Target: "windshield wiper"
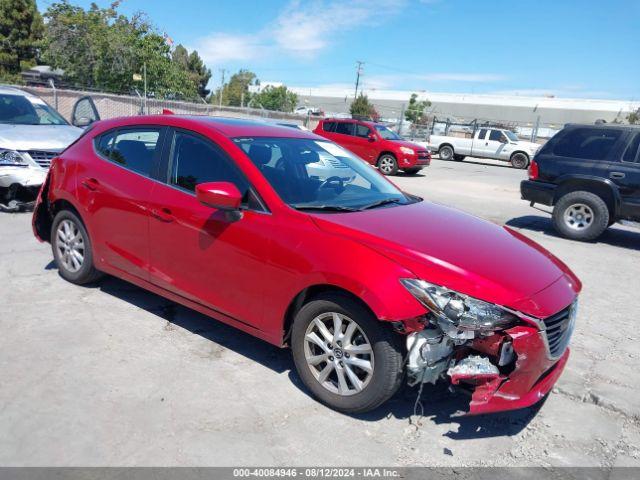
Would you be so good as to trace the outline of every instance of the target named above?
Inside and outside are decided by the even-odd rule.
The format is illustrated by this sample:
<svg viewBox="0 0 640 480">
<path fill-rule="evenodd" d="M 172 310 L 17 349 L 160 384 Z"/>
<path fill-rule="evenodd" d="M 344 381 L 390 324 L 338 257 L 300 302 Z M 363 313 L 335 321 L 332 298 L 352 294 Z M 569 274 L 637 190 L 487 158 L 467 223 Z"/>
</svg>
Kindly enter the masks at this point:
<svg viewBox="0 0 640 480">
<path fill-rule="evenodd" d="M 364 206 L 360 208 L 360 210 L 364 210 L 378 207 L 383 205 L 397 203 L 401 202 L 401 199 L 397 198 L 387 198 L 369 204 Z"/>
<path fill-rule="evenodd" d="M 310 210 L 333 211 L 347 211 L 351 212 L 360 210 L 355 208 L 337 205 L 318 205 L 296 204 L 290 205 L 297 210 Z"/>
</svg>

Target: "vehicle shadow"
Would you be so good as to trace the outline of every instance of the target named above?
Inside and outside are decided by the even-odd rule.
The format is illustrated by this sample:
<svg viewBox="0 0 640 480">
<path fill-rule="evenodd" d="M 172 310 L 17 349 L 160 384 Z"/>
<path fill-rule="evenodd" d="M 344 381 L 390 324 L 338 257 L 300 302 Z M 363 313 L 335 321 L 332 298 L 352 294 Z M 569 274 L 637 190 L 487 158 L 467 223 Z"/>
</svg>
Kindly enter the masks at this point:
<svg viewBox="0 0 640 480">
<path fill-rule="evenodd" d="M 177 326 L 202 337 L 225 349 L 231 350 L 278 373 L 289 372 L 288 376 L 293 385 L 311 397 L 294 368 L 293 361 L 289 350 L 277 347 L 216 320 L 117 278 L 106 276 L 99 281 L 86 287 L 99 289 L 103 293 L 108 294 L 155 315 L 166 322 L 165 329 Z M 410 387 L 405 384 L 393 398 L 375 410 L 364 414 L 351 415 L 352 417 L 365 421 L 376 421 L 386 418 L 405 419 L 418 428 L 424 428 L 430 421 L 435 424 L 458 425 L 457 430 L 450 430 L 444 435 L 455 440 L 515 435 L 524 428 L 535 415 L 539 407 L 501 414 L 485 415 L 470 417 L 451 417 L 453 415 L 467 410 L 469 399 L 467 394 L 450 392 L 445 385 L 424 385 L 421 397 L 422 411 L 416 410 L 422 416 L 415 416 L 416 399 L 418 394 L 418 387 Z M 55 268 L 52 261 L 45 269 Z"/>
<path fill-rule="evenodd" d="M 463 161 L 451 160 L 444 160 L 437 157 L 436 160 L 448 163 L 458 164 L 462 163 L 474 165 L 485 166 L 489 166 L 499 168 L 504 168 L 514 170 L 518 170 L 511 166 L 509 162 L 494 163 L 478 161 L 479 160 L 468 160 L 466 157 Z"/>
<path fill-rule="evenodd" d="M 600 243 L 623 248 L 640 251 L 640 230 L 634 231 L 618 228 L 614 225 L 606 230 L 602 236 L 596 240 L 591 242 L 583 242 L 586 243 Z M 554 229 L 551 218 L 547 216 L 529 215 L 517 217 L 511 219 L 506 222 L 506 226 L 543 233 L 543 234 L 559 238 L 563 238 Z"/>
</svg>

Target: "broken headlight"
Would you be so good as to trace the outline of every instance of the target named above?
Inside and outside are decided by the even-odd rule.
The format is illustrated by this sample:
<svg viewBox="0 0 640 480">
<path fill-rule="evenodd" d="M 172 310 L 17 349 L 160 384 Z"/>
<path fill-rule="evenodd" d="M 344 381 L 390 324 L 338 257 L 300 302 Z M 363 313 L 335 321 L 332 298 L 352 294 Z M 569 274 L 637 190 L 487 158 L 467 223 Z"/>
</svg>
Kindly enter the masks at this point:
<svg viewBox="0 0 640 480">
<path fill-rule="evenodd" d="M 400 279 L 401 283 L 408 289 L 411 294 L 434 314 L 442 320 L 449 322 L 458 329 L 485 332 L 508 328 L 517 322 L 518 318 L 513 314 L 494 304 L 479 300 L 441 286 L 435 285 L 422 280 L 414 279 Z"/>
<path fill-rule="evenodd" d="M 28 166 L 28 163 L 20 153 L 14 150 L 0 149 L 0 166 Z"/>
</svg>

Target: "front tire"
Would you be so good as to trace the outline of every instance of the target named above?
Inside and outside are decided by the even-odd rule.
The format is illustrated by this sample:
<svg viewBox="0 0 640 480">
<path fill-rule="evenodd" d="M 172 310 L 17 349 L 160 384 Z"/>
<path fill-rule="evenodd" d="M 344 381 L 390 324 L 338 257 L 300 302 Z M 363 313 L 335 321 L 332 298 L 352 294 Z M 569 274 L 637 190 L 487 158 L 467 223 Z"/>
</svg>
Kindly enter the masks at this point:
<svg viewBox="0 0 640 480">
<path fill-rule="evenodd" d="M 448 161 L 453 159 L 455 154 L 453 149 L 450 145 L 445 145 L 440 148 L 438 152 L 440 159 L 443 160 Z"/>
<path fill-rule="evenodd" d="M 403 360 L 399 338 L 379 321 L 363 306 L 353 299 L 341 294 L 325 294 L 317 297 L 302 307 L 295 317 L 291 336 L 293 357 L 297 372 L 306 386 L 319 401 L 333 409 L 347 413 L 360 413 L 372 410 L 391 398 L 401 385 L 403 374 Z"/>
<path fill-rule="evenodd" d="M 526 169 L 529 164 L 529 159 L 527 155 L 519 152 L 512 155 L 510 159 L 510 162 L 513 167 L 517 169 Z"/>
<path fill-rule="evenodd" d="M 576 191 L 564 195 L 558 201 L 554 207 L 552 216 L 555 229 L 563 236 L 574 240 L 587 241 L 594 240 L 600 236 L 608 227 L 610 218 L 608 207 L 602 198 L 592 193 L 584 191 Z"/>
<path fill-rule="evenodd" d="M 54 218 L 51 231 L 51 243 L 54 260 L 61 276 L 69 282 L 82 285 L 93 282 L 101 276 L 101 272 L 94 268 L 91 242 L 85 226 L 75 213 L 68 210 L 62 210 Z"/>
<path fill-rule="evenodd" d="M 377 165 L 379 169 L 384 175 L 391 176 L 396 175 L 398 171 L 398 166 L 396 158 L 390 154 L 382 154 L 379 159 Z"/>
</svg>

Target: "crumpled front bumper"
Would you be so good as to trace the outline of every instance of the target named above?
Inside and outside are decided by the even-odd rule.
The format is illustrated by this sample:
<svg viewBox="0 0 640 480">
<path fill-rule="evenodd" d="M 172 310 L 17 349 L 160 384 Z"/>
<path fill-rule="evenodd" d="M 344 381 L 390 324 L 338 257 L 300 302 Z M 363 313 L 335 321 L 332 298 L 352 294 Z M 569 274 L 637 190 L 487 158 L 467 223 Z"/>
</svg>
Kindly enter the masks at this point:
<svg viewBox="0 0 640 480">
<path fill-rule="evenodd" d="M 451 381 L 454 385 L 459 383 L 471 386 L 472 392 L 468 415 L 473 415 L 506 411 L 524 408 L 534 405 L 539 401 L 551 390 L 561 374 L 567 362 L 570 353 L 568 347 L 559 358 L 554 359 L 550 358 L 544 339 L 545 333 L 532 326 L 517 326 L 504 332 L 500 336 L 511 340 L 514 352 L 516 356 L 515 365 L 509 374 L 501 374 L 490 377 L 484 376 L 476 379 L 472 377 L 458 378 L 452 377 Z M 482 349 L 492 348 L 483 344 Z M 503 340 L 496 338 L 496 342 Z"/>
<path fill-rule="evenodd" d="M 0 166 L 0 187 L 9 187 L 16 184 L 22 187 L 38 187 L 43 184 L 47 174 L 47 170 L 27 167 Z"/>
</svg>

